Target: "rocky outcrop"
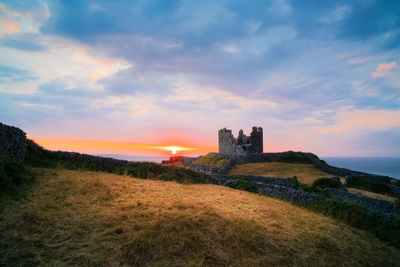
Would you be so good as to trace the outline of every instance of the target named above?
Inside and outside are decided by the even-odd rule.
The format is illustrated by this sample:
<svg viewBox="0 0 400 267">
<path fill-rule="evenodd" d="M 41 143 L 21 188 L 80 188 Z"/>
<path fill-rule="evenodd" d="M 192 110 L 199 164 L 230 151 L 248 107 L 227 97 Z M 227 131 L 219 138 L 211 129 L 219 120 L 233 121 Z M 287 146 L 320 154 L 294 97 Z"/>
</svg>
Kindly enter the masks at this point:
<svg viewBox="0 0 400 267">
<path fill-rule="evenodd" d="M 5 153 L 12 159 L 21 163 L 24 159 L 27 145 L 26 133 L 21 130 L 21 129 L 0 123 L 0 153 Z"/>
</svg>

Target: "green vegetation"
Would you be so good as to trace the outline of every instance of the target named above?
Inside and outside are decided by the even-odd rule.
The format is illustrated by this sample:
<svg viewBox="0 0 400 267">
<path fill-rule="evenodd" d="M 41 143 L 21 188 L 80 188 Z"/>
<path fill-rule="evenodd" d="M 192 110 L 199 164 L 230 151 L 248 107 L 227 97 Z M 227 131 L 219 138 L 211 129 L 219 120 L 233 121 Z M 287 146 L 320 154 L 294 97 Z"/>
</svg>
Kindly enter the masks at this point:
<svg viewBox="0 0 400 267">
<path fill-rule="evenodd" d="M 319 158 L 316 155 L 308 153 L 298 152 L 288 151 L 286 155 L 279 160 L 279 162 L 290 163 L 313 163 L 312 158 L 317 159 Z"/>
<path fill-rule="evenodd" d="M 294 178 L 287 178 L 294 182 L 294 188 L 302 190 L 307 192 L 318 193 L 325 193 L 326 189 L 332 188 L 336 188 L 341 189 L 346 191 L 346 189 L 340 181 L 334 179 L 326 178 L 321 178 L 317 179 L 310 185 L 309 185 L 302 183 L 298 180 L 297 176 L 292 177 Z"/>
<path fill-rule="evenodd" d="M 361 189 L 381 194 L 386 194 L 390 195 L 392 194 L 390 189 L 387 184 L 380 182 L 379 182 L 359 176 L 354 176 L 346 186 L 348 187 L 352 187 Z M 387 183 L 391 183 L 389 177 Z"/>
<path fill-rule="evenodd" d="M 160 164 L 149 162 L 131 162 L 126 165 L 117 169 L 115 173 L 120 174 L 124 174 L 128 175 L 132 177 L 136 177 L 148 179 L 168 181 L 175 181 L 181 183 L 208 183 L 208 180 L 206 176 L 198 172 L 189 169 L 181 168 L 174 168 L 170 166 L 165 166 L 161 168 Z"/>
<path fill-rule="evenodd" d="M 213 166 L 218 167 L 222 167 L 229 159 L 230 158 L 225 156 L 209 155 L 199 157 L 196 161 L 192 162 L 195 164 L 201 164 Z"/>
<path fill-rule="evenodd" d="M 15 162 L 9 158 L 9 156 L 5 154 L 0 154 L 0 191 L 4 190 L 9 191 L 17 188 L 17 186 L 33 181 L 34 177 L 33 173 L 27 168 L 22 164 Z"/>
<path fill-rule="evenodd" d="M 400 219 L 399 215 L 394 218 L 388 218 L 380 214 L 371 212 L 367 207 L 363 207 L 341 199 L 334 198 L 310 203 L 305 205 L 308 208 L 341 221 L 354 227 L 371 232 L 380 239 L 388 242 L 400 249 Z"/>
<path fill-rule="evenodd" d="M 242 190 L 254 193 L 257 193 L 258 191 L 256 187 L 252 184 L 249 183 L 249 180 L 243 177 L 239 176 L 232 176 L 233 182 L 228 186 L 235 189 Z"/>
<path fill-rule="evenodd" d="M 321 178 L 314 181 L 311 186 L 313 189 L 314 187 L 316 191 L 323 189 L 330 188 L 345 189 L 344 185 L 339 180 L 327 178 Z"/>
</svg>

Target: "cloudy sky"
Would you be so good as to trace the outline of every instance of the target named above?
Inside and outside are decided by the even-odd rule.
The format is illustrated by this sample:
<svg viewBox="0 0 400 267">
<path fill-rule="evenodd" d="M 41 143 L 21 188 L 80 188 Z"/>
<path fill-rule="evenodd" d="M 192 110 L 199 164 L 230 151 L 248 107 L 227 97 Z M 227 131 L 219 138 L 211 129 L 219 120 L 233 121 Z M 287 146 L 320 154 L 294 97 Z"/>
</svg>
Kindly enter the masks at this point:
<svg viewBox="0 0 400 267">
<path fill-rule="evenodd" d="M 232 129 L 235 134 L 242 128 L 248 134 L 252 126 L 262 126 L 264 130 L 264 151 L 300 150 L 313 152 L 322 156 L 400 156 L 400 0 L 311 1 L 267 0 L 261 1 L 151 1 L 72 1 L 40 0 L 36 1 L 0 0 L 0 122 L 22 128 L 32 138 L 51 148 L 76 149 L 78 141 L 82 152 L 119 152 L 124 146 L 127 152 L 138 153 L 135 148 L 145 150 L 148 145 L 177 145 L 201 148 L 205 151 L 217 148 L 217 130 L 224 127 Z M 103 147 L 102 151 L 94 151 L 95 147 Z"/>
</svg>

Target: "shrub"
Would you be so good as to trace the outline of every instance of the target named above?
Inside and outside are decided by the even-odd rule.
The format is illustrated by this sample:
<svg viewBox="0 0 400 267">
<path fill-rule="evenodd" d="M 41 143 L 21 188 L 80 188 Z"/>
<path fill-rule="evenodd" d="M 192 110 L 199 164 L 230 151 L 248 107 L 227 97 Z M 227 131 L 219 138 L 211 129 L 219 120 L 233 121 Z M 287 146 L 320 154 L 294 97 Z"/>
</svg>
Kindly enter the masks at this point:
<svg viewBox="0 0 400 267">
<path fill-rule="evenodd" d="M 0 154 L 0 190 L 6 190 L 14 188 L 19 185 L 33 180 L 33 175 L 29 170 L 25 168 L 25 166 L 10 159 L 8 155 L 4 154 Z"/>
<path fill-rule="evenodd" d="M 303 153 L 304 152 L 297 152 L 289 151 L 279 160 L 278 160 L 279 162 L 292 163 L 309 163 L 309 164 L 313 163 L 312 158 L 317 159 L 319 158 L 316 155 Z"/>
<path fill-rule="evenodd" d="M 193 164 L 201 164 L 213 166 L 218 167 L 222 167 L 229 159 L 229 157 L 224 156 L 210 155 L 206 155 L 199 158 L 195 161 L 194 160 Z"/>
<path fill-rule="evenodd" d="M 161 168 L 160 164 L 149 162 L 130 162 L 125 166 L 118 169 L 115 173 L 121 174 L 125 174 L 134 177 L 167 181 L 175 181 L 181 183 L 207 183 L 208 181 L 206 176 L 198 172 L 189 169 L 181 168 L 174 168 L 170 166 L 166 166 Z"/>
<path fill-rule="evenodd" d="M 383 194 L 391 194 L 390 188 L 384 183 L 375 181 L 373 180 L 358 176 L 354 176 L 346 186 L 349 187 L 353 187 L 373 192 Z"/>
<path fill-rule="evenodd" d="M 400 217 L 398 216 L 391 218 L 385 217 L 384 215 L 372 212 L 368 208 L 340 199 L 335 198 L 333 199 L 321 200 L 305 204 L 306 207 L 344 222 L 354 227 L 371 232 L 379 238 L 399 248 L 400 248 Z"/>
<path fill-rule="evenodd" d="M 333 188 L 337 188 L 342 189 L 344 188 L 343 184 L 338 180 L 333 179 L 329 178 L 319 178 L 312 183 L 311 187 L 313 187 L 317 189 Z"/>
<path fill-rule="evenodd" d="M 238 176 L 234 176 L 233 179 L 232 183 L 228 186 L 232 188 L 246 191 L 256 193 L 258 192 L 257 187 L 249 182 L 246 178 Z"/>
</svg>

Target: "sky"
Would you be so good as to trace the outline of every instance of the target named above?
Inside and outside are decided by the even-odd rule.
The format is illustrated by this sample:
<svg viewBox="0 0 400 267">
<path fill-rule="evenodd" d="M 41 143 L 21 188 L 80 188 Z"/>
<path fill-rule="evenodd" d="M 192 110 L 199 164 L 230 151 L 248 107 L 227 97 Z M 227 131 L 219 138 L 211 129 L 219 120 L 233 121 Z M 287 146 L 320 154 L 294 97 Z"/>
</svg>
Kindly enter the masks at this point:
<svg viewBox="0 0 400 267">
<path fill-rule="evenodd" d="M 0 122 L 22 128 L 28 136 L 47 148 L 92 153 L 129 153 L 155 154 L 160 146 L 177 146 L 189 148 L 186 153 L 204 153 L 218 150 L 217 131 L 222 128 L 232 129 L 235 136 L 241 128 L 248 135 L 252 126 L 261 126 L 264 130 L 264 153 L 289 150 L 312 152 L 321 156 L 400 156 L 400 0 L 378 0 L 328 1 L 320 0 L 208 1 L 152 1 L 116 1 L 0 0 Z"/>
</svg>

